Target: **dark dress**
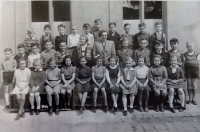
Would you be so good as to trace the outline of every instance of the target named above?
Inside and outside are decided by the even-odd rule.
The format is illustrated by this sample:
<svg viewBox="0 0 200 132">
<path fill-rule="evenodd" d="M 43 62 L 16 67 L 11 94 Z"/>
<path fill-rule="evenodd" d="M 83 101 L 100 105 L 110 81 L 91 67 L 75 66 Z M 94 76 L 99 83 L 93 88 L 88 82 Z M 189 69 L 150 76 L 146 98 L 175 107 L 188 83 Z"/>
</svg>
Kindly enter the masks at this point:
<svg viewBox="0 0 200 132">
<path fill-rule="evenodd" d="M 114 85 L 117 83 L 118 75 L 118 74 L 120 70 L 119 66 L 118 66 L 114 69 L 110 68 L 110 66 L 108 66 L 107 69 L 108 70 L 111 83 Z M 111 88 L 110 91 L 112 93 L 117 93 L 121 92 L 121 89 L 118 87 L 115 86 Z"/>
<path fill-rule="evenodd" d="M 92 73 L 91 68 L 90 68 L 87 66 L 81 66 L 77 68 L 76 69 L 76 81 L 78 82 L 76 86 L 78 92 L 86 92 L 90 91 L 91 87 L 90 88 L 91 74 Z M 82 84 L 77 81 L 85 81 L 88 83 Z"/>
</svg>

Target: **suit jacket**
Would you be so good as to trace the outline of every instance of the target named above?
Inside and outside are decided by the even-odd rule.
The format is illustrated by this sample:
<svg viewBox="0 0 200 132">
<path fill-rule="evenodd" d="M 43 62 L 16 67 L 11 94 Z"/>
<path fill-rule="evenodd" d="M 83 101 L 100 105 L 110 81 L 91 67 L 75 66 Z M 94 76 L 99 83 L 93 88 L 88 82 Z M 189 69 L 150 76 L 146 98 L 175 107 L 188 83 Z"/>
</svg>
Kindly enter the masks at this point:
<svg viewBox="0 0 200 132">
<path fill-rule="evenodd" d="M 93 50 L 93 56 L 97 56 L 98 54 L 104 58 L 104 63 L 107 64 L 108 64 L 108 58 L 109 58 L 113 55 L 115 56 L 116 55 L 115 46 L 113 41 L 106 40 L 105 45 L 105 52 L 104 50 L 102 41 L 97 41 L 94 43 Z"/>
</svg>

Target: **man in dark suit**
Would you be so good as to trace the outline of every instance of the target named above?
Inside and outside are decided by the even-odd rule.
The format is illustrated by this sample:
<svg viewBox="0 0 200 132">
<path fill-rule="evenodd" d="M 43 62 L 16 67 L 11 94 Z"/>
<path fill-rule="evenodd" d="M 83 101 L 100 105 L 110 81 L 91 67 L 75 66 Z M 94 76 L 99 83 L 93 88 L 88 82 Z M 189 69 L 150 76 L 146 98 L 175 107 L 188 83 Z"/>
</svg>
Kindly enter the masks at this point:
<svg viewBox="0 0 200 132">
<path fill-rule="evenodd" d="M 99 36 L 101 37 L 101 40 L 97 41 L 95 41 L 93 48 L 93 55 L 96 60 L 99 57 L 97 56 L 102 56 L 104 59 L 104 64 L 107 65 L 108 65 L 108 58 L 109 58 L 114 55 L 115 56 L 116 54 L 114 42 L 112 41 L 107 40 L 107 35 L 109 34 L 105 31 L 103 30 L 99 32 Z"/>
</svg>

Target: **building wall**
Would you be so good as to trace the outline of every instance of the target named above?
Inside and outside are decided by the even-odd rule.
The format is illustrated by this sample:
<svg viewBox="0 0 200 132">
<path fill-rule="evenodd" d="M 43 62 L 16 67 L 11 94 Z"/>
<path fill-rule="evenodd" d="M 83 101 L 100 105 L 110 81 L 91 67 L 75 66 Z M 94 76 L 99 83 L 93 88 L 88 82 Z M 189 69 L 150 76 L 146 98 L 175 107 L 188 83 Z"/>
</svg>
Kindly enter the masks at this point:
<svg viewBox="0 0 200 132">
<path fill-rule="evenodd" d="M 171 38 L 175 38 L 174 37 L 179 39 L 179 49 L 182 51 L 186 51 L 186 42 L 189 40 L 193 40 L 195 44 L 196 47 L 195 48 L 196 51 L 200 51 L 200 41 L 199 37 L 200 33 L 200 19 L 199 15 L 200 11 L 200 1 L 187 1 L 183 2 L 173 1 L 168 1 L 167 4 L 167 18 L 168 42 Z"/>
</svg>

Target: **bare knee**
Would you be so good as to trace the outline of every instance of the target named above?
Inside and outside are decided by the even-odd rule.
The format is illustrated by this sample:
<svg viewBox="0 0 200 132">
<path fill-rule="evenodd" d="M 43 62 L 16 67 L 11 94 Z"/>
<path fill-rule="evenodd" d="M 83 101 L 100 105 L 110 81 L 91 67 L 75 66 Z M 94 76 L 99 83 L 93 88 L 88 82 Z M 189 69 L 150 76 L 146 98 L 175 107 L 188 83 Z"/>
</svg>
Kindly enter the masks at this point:
<svg viewBox="0 0 200 132">
<path fill-rule="evenodd" d="M 35 96 L 37 99 L 40 95 L 40 93 L 36 92 L 35 95 Z"/>
<path fill-rule="evenodd" d="M 182 88 L 179 88 L 178 91 L 179 96 L 180 95 L 184 95 L 184 92 Z"/>
<path fill-rule="evenodd" d="M 104 93 L 105 93 L 105 88 L 101 88 L 101 92 Z"/>
<path fill-rule="evenodd" d="M 169 90 L 169 96 L 173 96 L 174 94 L 174 90 L 175 89 L 171 88 Z"/>
<path fill-rule="evenodd" d="M 96 89 L 95 87 L 93 92 L 94 92 L 96 95 L 98 91 L 97 87 Z"/>
<path fill-rule="evenodd" d="M 67 90 L 67 94 L 69 95 L 70 94 L 71 96 L 72 91 L 71 90 Z"/>
<path fill-rule="evenodd" d="M 26 94 L 21 94 L 21 99 L 25 99 Z"/>
<path fill-rule="evenodd" d="M 167 95 L 167 91 L 165 90 L 162 91 L 162 96 L 166 96 Z"/>
<path fill-rule="evenodd" d="M 32 98 L 34 98 L 34 93 L 30 93 L 29 97 Z"/>
<path fill-rule="evenodd" d="M 47 96 L 51 96 L 52 94 L 49 92 L 47 92 Z"/>
<path fill-rule="evenodd" d="M 160 91 L 158 90 L 154 90 L 155 94 L 155 96 L 160 96 Z"/>
<path fill-rule="evenodd" d="M 122 98 L 126 98 L 127 97 L 126 94 L 122 94 Z"/>
<path fill-rule="evenodd" d="M 61 90 L 61 94 L 64 95 L 65 95 L 65 90 Z"/>
</svg>

